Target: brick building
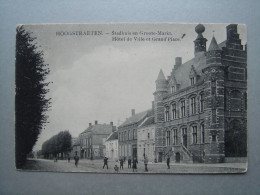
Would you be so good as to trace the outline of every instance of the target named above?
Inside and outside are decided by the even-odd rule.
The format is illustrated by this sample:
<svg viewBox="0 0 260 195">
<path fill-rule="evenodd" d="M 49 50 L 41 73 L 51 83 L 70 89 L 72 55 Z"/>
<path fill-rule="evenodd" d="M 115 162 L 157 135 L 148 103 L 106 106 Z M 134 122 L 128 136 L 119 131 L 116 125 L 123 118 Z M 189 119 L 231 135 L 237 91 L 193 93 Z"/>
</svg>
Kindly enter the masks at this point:
<svg viewBox="0 0 260 195">
<path fill-rule="evenodd" d="M 166 79 L 161 69 L 156 82 L 156 90 L 154 94 L 155 118 L 155 152 L 156 158 L 159 162 L 164 161 L 167 155 L 171 155 L 172 160 L 179 162 L 203 162 L 207 163 L 224 162 L 225 157 L 243 157 L 247 156 L 247 48 L 241 44 L 236 24 L 227 25 L 226 29 L 227 39 L 218 45 L 214 35 L 206 52 L 206 45 L 207 39 L 202 36 L 206 28 L 200 24 L 196 26 L 195 30 L 198 35 L 194 43 L 194 58 L 182 64 L 182 57 L 175 58 L 175 64 L 170 75 Z"/>
<path fill-rule="evenodd" d="M 118 128 L 118 134 L 119 154 L 119 158 L 123 158 L 127 159 L 129 158 L 133 159 L 135 156 L 137 159 L 137 129 L 140 124 L 144 121 L 147 116 L 151 115 L 152 111 L 150 110 L 142 112 L 135 114 L 135 110 L 133 108 L 132 112 L 132 116 L 126 119 Z"/>
<path fill-rule="evenodd" d="M 95 159 L 96 158 L 103 158 L 105 155 L 105 141 L 110 134 L 114 131 L 116 131 L 116 127 L 114 126 L 112 121 L 110 124 L 98 124 L 98 121 L 95 121 L 95 124 L 93 125 L 89 122 L 89 127 L 83 132 L 79 135 L 80 145 L 81 148 L 80 155 L 81 158 Z"/>
</svg>

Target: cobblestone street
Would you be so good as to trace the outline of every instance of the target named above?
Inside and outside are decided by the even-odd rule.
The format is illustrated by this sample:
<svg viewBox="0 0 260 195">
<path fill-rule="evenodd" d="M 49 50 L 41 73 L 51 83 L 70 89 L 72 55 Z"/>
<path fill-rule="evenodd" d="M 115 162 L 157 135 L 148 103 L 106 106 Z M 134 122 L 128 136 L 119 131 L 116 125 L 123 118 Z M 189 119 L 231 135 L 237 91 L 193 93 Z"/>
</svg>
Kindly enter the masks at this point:
<svg viewBox="0 0 260 195">
<path fill-rule="evenodd" d="M 87 172 L 110 173 L 115 173 L 114 168 L 115 164 L 117 164 L 119 168 L 119 163 L 112 161 L 108 161 L 108 169 L 106 168 L 103 169 L 103 160 L 88 160 L 84 159 L 79 161 L 78 167 L 76 167 L 73 159 L 69 162 L 66 160 L 58 160 L 58 162 L 54 162 L 53 160 L 35 159 L 28 159 L 28 160 L 23 170 L 47 171 L 68 172 Z M 230 163 L 208 164 L 191 164 L 171 163 L 170 168 L 171 169 L 167 169 L 166 163 L 149 163 L 148 166 L 148 173 L 236 173 L 240 173 L 245 172 L 246 163 Z M 119 170 L 119 173 L 133 173 L 133 169 L 127 168 L 127 161 L 124 165 L 124 169 Z M 137 166 L 137 173 L 147 173 L 147 172 L 144 172 L 144 166 L 143 162 L 139 162 Z"/>
</svg>

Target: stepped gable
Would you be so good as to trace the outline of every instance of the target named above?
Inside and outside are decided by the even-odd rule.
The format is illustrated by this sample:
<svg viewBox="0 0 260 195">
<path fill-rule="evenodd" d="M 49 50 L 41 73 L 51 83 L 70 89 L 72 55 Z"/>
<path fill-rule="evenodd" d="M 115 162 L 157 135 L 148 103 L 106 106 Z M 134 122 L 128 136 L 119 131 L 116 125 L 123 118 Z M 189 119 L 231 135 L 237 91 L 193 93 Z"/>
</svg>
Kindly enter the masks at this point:
<svg viewBox="0 0 260 195">
<path fill-rule="evenodd" d="M 118 131 L 114 131 L 116 132 L 112 132 L 108 137 L 106 141 L 115 140 L 119 139 L 118 138 Z"/>
<path fill-rule="evenodd" d="M 151 115 L 152 114 L 152 110 L 146 110 L 148 111 L 141 112 L 134 115 L 126 119 L 127 120 L 118 127 L 120 128 L 124 126 L 133 124 L 137 123 L 143 119 L 148 115 Z"/>
<path fill-rule="evenodd" d="M 139 128 L 145 127 L 150 125 L 155 124 L 154 116 L 149 116 L 151 117 L 147 117 L 143 122 L 143 123 L 140 124 Z"/>
</svg>

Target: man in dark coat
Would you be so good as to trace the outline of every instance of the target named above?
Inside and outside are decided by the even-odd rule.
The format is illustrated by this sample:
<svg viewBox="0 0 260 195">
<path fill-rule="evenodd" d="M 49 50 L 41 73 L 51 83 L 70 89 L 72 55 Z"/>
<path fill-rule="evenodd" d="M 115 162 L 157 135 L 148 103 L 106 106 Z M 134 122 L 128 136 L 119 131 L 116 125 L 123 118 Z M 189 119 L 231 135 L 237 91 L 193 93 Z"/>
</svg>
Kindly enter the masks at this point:
<svg viewBox="0 0 260 195">
<path fill-rule="evenodd" d="M 128 169 L 130 167 L 131 169 L 131 158 L 129 158 L 128 161 Z"/>
<path fill-rule="evenodd" d="M 78 158 L 77 153 L 74 157 L 75 163 L 76 168 L 78 166 L 79 156 Z"/>
<path fill-rule="evenodd" d="M 104 159 L 104 163 L 103 168 L 103 170 L 106 165 L 108 170 L 108 158 L 106 156 Z"/>
<path fill-rule="evenodd" d="M 137 164 L 138 162 L 136 158 L 134 158 L 132 166 L 133 170 L 133 173 L 135 169 L 137 173 Z"/>
<path fill-rule="evenodd" d="M 121 157 L 120 162 L 120 170 L 122 168 L 123 170 L 123 165 L 124 161 Z"/>
<path fill-rule="evenodd" d="M 170 156 L 167 156 L 167 166 L 169 170 L 170 168 Z"/>
<path fill-rule="evenodd" d="M 147 169 L 148 161 L 147 157 L 145 157 L 144 162 L 145 168 L 145 172 L 148 172 L 148 167 Z"/>
</svg>

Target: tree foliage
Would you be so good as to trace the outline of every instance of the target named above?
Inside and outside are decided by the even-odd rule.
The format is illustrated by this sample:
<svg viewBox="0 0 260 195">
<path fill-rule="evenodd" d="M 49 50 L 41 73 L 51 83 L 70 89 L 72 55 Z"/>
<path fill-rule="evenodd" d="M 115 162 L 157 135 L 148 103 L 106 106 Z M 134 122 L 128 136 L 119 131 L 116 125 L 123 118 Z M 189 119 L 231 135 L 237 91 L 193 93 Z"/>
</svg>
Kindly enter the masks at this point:
<svg viewBox="0 0 260 195">
<path fill-rule="evenodd" d="M 15 114 L 15 119 L 16 161 L 16 167 L 21 169 L 26 159 L 26 155 L 31 152 L 33 147 L 37 140 L 40 133 L 44 126 L 47 121 L 47 117 L 46 112 L 50 106 L 50 99 L 45 98 L 48 91 L 47 87 L 49 84 L 49 82 L 45 82 L 46 77 L 49 73 L 48 64 L 45 64 L 43 58 L 43 52 L 38 50 L 40 49 L 35 42 L 36 38 L 33 38 L 30 33 L 25 30 L 23 26 L 18 26 L 16 30 L 16 77 Z"/>
<path fill-rule="evenodd" d="M 55 155 L 59 153 L 68 152 L 71 150 L 71 145 L 72 145 L 71 141 L 72 137 L 69 131 L 62 131 L 55 135 L 48 140 L 43 143 L 42 148 L 42 154 L 46 156 L 45 157 L 51 154 Z"/>
</svg>

